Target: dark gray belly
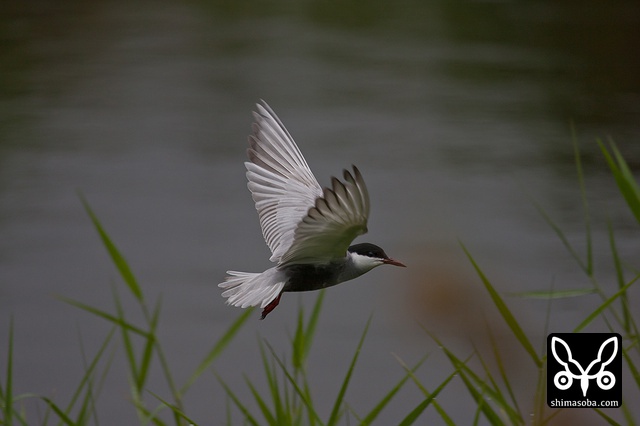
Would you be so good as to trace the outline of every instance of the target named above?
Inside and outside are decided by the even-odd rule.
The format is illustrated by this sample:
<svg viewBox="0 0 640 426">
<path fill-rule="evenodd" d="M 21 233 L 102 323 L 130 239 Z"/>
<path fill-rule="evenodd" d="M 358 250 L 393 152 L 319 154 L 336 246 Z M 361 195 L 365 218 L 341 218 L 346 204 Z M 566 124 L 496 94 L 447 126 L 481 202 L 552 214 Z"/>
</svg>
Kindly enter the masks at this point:
<svg viewBox="0 0 640 426">
<path fill-rule="evenodd" d="M 291 292 L 308 291 L 317 290 L 338 284 L 338 277 L 342 271 L 342 266 L 338 264 L 312 265 L 303 264 L 287 266 L 283 269 L 287 271 L 289 278 L 282 291 Z"/>
</svg>

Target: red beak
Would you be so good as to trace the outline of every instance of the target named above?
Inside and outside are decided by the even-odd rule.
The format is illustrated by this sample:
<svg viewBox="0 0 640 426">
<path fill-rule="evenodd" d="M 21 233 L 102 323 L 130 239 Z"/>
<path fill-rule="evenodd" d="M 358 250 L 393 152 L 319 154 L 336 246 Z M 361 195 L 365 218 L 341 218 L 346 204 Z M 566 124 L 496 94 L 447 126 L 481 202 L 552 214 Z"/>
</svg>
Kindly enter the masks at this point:
<svg viewBox="0 0 640 426">
<path fill-rule="evenodd" d="M 400 262 L 390 258 L 386 259 L 384 259 L 383 262 L 385 264 L 397 266 L 401 267 L 405 267 L 407 266 Z"/>
</svg>

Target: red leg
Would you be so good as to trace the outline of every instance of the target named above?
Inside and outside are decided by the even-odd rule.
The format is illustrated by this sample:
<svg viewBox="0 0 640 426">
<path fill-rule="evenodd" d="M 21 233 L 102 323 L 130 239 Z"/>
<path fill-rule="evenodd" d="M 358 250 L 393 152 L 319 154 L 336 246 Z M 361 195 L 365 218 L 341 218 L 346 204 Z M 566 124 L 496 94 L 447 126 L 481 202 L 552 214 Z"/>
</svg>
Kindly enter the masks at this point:
<svg viewBox="0 0 640 426">
<path fill-rule="evenodd" d="M 265 319 L 267 315 L 277 307 L 280 301 L 282 295 L 282 291 L 278 296 L 267 305 L 263 310 L 262 315 L 260 319 L 263 320 Z"/>
</svg>

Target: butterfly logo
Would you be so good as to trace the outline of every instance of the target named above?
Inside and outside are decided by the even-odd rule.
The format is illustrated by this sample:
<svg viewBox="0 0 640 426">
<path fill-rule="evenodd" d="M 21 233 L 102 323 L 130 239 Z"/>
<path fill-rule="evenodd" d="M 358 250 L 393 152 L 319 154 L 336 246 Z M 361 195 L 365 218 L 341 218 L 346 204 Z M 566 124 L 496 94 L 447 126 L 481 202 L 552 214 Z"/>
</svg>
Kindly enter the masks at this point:
<svg viewBox="0 0 640 426">
<path fill-rule="evenodd" d="M 618 350 L 618 340 L 615 336 L 608 339 L 602 343 L 598 351 L 597 357 L 585 369 L 574 359 L 571 351 L 567 343 L 559 337 L 553 336 L 551 342 L 551 349 L 554 357 L 557 362 L 564 367 L 564 371 L 558 372 L 554 377 L 553 382 L 557 389 L 565 390 L 571 387 L 574 379 L 579 380 L 583 395 L 585 398 L 589 386 L 590 380 L 595 379 L 599 388 L 603 390 L 609 390 L 615 385 L 616 381 L 614 374 L 604 369 L 614 360 Z M 613 344 L 611 356 L 605 361 L 603 359 L 605 348 Z"/>
</svg>

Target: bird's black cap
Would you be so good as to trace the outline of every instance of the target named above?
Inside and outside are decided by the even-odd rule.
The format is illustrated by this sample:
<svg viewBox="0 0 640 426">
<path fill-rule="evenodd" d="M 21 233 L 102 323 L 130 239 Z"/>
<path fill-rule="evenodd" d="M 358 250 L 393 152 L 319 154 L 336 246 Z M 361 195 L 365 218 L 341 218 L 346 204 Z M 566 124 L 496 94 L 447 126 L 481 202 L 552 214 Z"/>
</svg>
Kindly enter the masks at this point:
<svg viewBox="0 0 640 426">
<path fill-rule="evenodd" d="M 348 249 L 349 252 L 373 258 L 385 259 L 389 258 L 382 248 L 373 244 L 369 243 L 361 243 L 350 246 Z"/>
<path fill-rule="evenodd" d="M 375 259 L 381 259 L 384 264 L 392 265 L 396 266 L 405 267 L 406 265 L 389 257 L 382 248 L 370 243 L 361 243 L 359 244 L 353 245 L 348 248 L 348 252 L 353 253 Z"/>
</svg>

